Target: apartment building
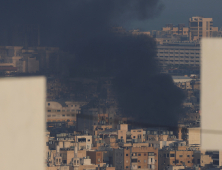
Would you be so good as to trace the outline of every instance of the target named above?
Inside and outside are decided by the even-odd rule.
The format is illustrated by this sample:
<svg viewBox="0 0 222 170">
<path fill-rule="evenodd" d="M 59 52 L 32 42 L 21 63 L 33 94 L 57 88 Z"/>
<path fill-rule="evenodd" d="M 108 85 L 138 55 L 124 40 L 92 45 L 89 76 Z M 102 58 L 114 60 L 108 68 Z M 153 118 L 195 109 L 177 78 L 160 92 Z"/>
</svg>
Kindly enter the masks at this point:
<svg viewBox="0 0 222 170">
<path fill-rule="evenodd" d="M 205 18 L 197 16 L 195 17 L 189 18 L 189 40 L 192 41 L 198 41 L 203 37 L 211 37 L 213 36 L 213 32 L 218 32 L 218 27 L 213 27 L 213 18 Z"/>
<path fill-rule="evenodd" d="M 49 122 L 76 122 L 76 115 L 81 113 L 81 107 L 86 104 L 88 103 L 84 102 L 80 102 L 64 101 L 63 101 L 47 101 L 46 104 L 46 121 Z"/>
<path fill-rule="evenodd" d="M 173 166 L 183 166 L 192 167 L 194 163 L 194 155 L 192 150 L 186 150 L 186 147 L 182 148 L 181 146 L 179 149 L 180 150 L 170 148 L 159 150 L 159 166 L 158 164 L 159 170 L 165 170 L 165 168 L 172 165 Z"/>
<path fill-rule="evenodd" d="M 188 36 L 189 32 L 189 28 L 184 26 L 186 25 L 184 24 L 178 24 L 178 26 L 173 26 L 173 24 L 166 24 L 166 27 L 162 27 L 162 31 L 164 31 L 168 33 L 168 34 L 177 35 L 181 35 Z"/>
<path fill-rule="evenodd" d="M 183 65 L 196 66 L 200 66 L 200 46 L 199 44 L 191 43 L 185 43 L 177 42 L 179 43 L 175 43 L 163 45 L 158 45 L 157 48 L 157 59 L 159 63 L 160 66 L 173 65 Z"/>
<path fill-rule="evenodd" d="M 157 170 L 158 168 L 158 149 L 156 149 L 152 147 L 141 146 L 139 147 L 127 147 L 116 149 L 114 149 L 113 154 L 113 164 L 116 168 L 118 170 L 123 170 L 121 169 L 128 170 L 132 169 L 151 170 Z"/>
<path fill-rule="evenodd" d="M 143 129 L 131 129 L 131 139 L 135 142 L 144 142 L 145 141 L 144 137 L 145 131 L 144 133 Z"/>
<path fill-rule="evenodd" d="M 101 151 L 87 151 L 86 153 L 88 157 L 89 155 L 90 160 L 91 158 L 91 163 L 98 165 L 101 163 L 103 163 L 103 152 Z"/>
</svg>

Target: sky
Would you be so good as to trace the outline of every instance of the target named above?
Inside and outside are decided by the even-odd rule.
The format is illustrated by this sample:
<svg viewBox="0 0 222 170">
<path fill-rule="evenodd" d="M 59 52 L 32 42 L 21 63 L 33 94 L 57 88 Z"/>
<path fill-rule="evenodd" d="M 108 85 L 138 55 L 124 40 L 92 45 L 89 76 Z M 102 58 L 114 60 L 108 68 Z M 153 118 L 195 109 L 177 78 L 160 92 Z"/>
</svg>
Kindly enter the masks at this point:
<svg viewBox="0 0 222 170">
<path fill-rule="evenodd" d="M 188 26 L 188 22 L 190 17 L 195 16 L 202 16 L 208 18 L 213 18 L 214 22 L 214 26 L 221 27 L 222 27 L 222 9 L 221 11 L 222 4 L 222 0 L 161 0 L 161 2 L 164 6 L 164 8 L 160 14 L 154 18 L 143 21 L 139 21 L 129 22 L 123 26 L 129 29 L 140 29 L 144 31 L 149 30 L 159 30 L 168 23 L 172 23 L 176 25 L 179 23 L 183 23 L 187 26 Z"/>
<path fill-rule="evenodd" d="M 70 32 L 78 27 L 82 29 L 79 25 L 88 23 L 88 30 L 84 32 L 90 31 L 90 27 L 94 27 L 99 24 L 99 20 L 95 21 L 94 16 L 98 16 L 100 13 L 92 15 L 93 11 L 91 6 L 81 8 L 77 8 L 78 5 L 75 0 L 66 0 L 62 1 L 58 0 L 11 0 L 2 2 L 0 8 L 0 18 L 1 26 L 5 24 L 14 24 L 19 23 L 36 24 L 40 24 L 41 45 L 50 45 L 59 46 L 59 42 L 61 38 L 69 39 L 69 32 Z M 111 7 L 106 4 L 104 9 L 103 8 L 104 4 L 108 2 L 108 1 L 97 0 L 94 6 L 94 10 L 97 11 L 95 6 L 97 5 L 99 10 L 101 9 L 105 11 L 109 10 L 104 17 L 99 16 L 103 21 L 105 25 L 105 18 L 109 18 L 108 14 L 115 15 L 110 18 L 118 20 L 118 26 L 123 26 L 126 30 L 139 29 L 142 31 L 159 30 L 168 23 L 172 23 L 176 25 L 179 23 L 183 23 L 188 26 L 189 17 L 195 16 L 212 17 L 214 20 L 214 26 L 222 27 L 222 12 L 221 8 L 222 4 L 222 0 L 154 0 L 147 0 L 152 6 L 147 8 L 148 10 L 148 14 L 152 14 L 148 17 L 144 17 L 138 16 L 133 18 L 133 15 L 129 15 L 127 19 L 119 17 L 119 15 L 125 16 L 120 11 L 117 6 L 122 3 L 126 3 L 126 0 L 116 1 L 116 5 L 112 6 L 117 12 L 116 14 L 108 8 Z M 161 11 L 158 9 L 157 2 L 159 2 Z M 82 17 L 86 19 L 84 23 L 84 20 L 80 21 Z M 92 16 L 91 20 L 87 15 Z M 85 11 L 80 11 L 80 9 L 85 9 Z M 141 14 L 144 13 L 143 8 Z M 67 36 L 62 34 L 67 33 Z M 92 13 L 88 12 L 90 9 Z M 131 13 L 129 9 L 127 12 Z"/>
</svg>

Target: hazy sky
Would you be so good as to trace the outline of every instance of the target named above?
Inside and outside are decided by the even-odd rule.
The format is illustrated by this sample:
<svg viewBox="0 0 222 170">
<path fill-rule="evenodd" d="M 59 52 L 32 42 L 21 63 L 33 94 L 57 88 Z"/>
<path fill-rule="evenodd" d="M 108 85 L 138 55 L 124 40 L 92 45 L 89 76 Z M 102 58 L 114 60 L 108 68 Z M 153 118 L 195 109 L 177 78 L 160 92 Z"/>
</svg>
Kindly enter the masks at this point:
<svg viewBox="0 0 222 170">
<path fill-rule="evenodd" d="M 123 26 L 126 30 L 135 29 L 140 29 L 144 31 L 149 30 L 159 30 L 168 23 L 172 23 L 176 25 L 179 23 L 183 23 L 187 25 L 190 17 L 195 16 L 212 17 L 214 20 L 214 26 L 218 26 L 220 28 L 222 25 L 222 18 L 221 20 L 222 12 L 221 8 L 222 6 L 222 0 L 159 0 L 160 2 L 164 7 L 161 11 L 157 4 L 158 0 L 140 0 L 145 5 L 128 8 L 128 6 L 122 4 L 127 4 L 127 0 L 112 1 L 104 0 L 85 1 L 92 3 L 89 7 L 83 3 L 81 5 L 78 3 L 83 1 L 71 0 L 9 0 L 11 1 L 4 0 L 0 6 L 0 20 L 1 24 L 0 29 L 5 25 L 10 24 L 12 25 L 24 23 L 29 24 L 40 24 L 41 45 L 54 45 L 59 46 L 59 44 L 64 44 L 66 46 L 62 40 L 64 40 L 69 43 L 67 39 L 74 39 L 74 37 L 69 35 L 78 33 L 78 31 L 82 31 L 84 33 L 93 32 L 93 27 L 95 31 L 102 25 L 117 26 L 109 23 L 112 19 L 119 26 Z M 139 15 L 135 16 L 135 10 L 136 8 Z M 129 16 L 131 17 L 124 17 L 124 15 Z M 125 8 L 129 9 L 124 11 Z M 147 9 L 147 11 L 143 10 Z M 158 15 L 154 14 L 158 13 Z"/>
<path fill-rule="evenodd" d="M 168 23 L 178 24 L 179 23 L 183 23 L 187 25 L 185 26 L 188 26 L 188 22 L 190 17 L 195 16 L 202 16 L 208 18 L 213 18 L 214 20 L 214 26 L 218 26 L 220 28 L 222 25 L 222 9 L 221 11 L 222 4 L 222 0 L 161 0 L 161 3 L 164 4 L 165 8 L 160 14 L 160 15 L 152 19 L 145 21 L 127 23 L 126 27 L 130 29 L 134 29 L 138 28 L 142 30 L 150 30 L 155 29 L 159 30 L 160 29 Z"/>
</svg>

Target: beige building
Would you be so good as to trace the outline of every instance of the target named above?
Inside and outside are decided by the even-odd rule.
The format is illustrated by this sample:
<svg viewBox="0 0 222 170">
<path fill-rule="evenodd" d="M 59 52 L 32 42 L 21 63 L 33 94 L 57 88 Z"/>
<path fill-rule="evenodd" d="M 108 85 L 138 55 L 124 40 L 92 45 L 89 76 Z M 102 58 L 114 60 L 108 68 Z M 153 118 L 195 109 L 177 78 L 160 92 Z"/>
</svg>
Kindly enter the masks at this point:
<svg viewBox="0 0 222 170">
<path fill-rule="evenodd" d="M 213 27 L 213 18 L 205 18 L 196 16 L 189 19 L 189 37 L 190 41 L 198 41 L 203 37 L 211 37 L 213 36 L 213 32 L 218 32 L 218 27 Z"/>
<path fill-rule="evenodd" d="M 126 134 L 128 131 L 128 124 L 120 124 L 116 127 L 118 127 L 118 132 L 117 130 L 118 138 L 121 142 L 122 142 L 126 143 Z"/>
<path fill-rule="evenodd" d="M 81 111 L 81 106 L 82 106 L 88 103 L 84 102 L 77 102 L 65 101 L 67 102 L 61 101 L 57 101 L 59 102 L 53 101 L 47 101 L 46 104 L 46 116 L 47 122 L 75 122 L 76 120 L 76 115 L 80 113 Z"/>
<path fill-rule="evenodd" d="M 173 24 L 166 24 L 166 27 L 162 27 L 162 31 L 164 31 L 168 33 L 168 34 L 177 35 L 183 35 L 188 36 L 189 30 L 189 28 L 184 26 L 186 25 L 184 24 L 178 24 L 177 28 L 176 26 L 173 26 Z"/>
<path fill-rule="evenodd" d="M 77 135 L 79 136 L 75 136 L 75 142 L 76 140 L 75 146 L 79 145 L 78 146 L 78 150 L 91 150 L 92 144 L 92 136 L 88 135 Z"/>
<path fill-rule="evenodd" d="M 194 128 L 188 128 L 187 131 L 188 138 L 187 142 L 188 140 L 188 145 L 191 146 L 200 146 L 200 133 L 201 129 L 198 127 Z"/>
<path fill-rule="evenodd" d="M 172 166 L 169 166 L 165 169 L 168 170 L 181 170 L 186 168 L 183 166 L 176 166 L 170 165 Z"/>
<path fill-rule="evenodd" d="M 143 129 L 131 129 L 131 139 L 135 142 L 143 142 L 145 140 L 143 135 L 144 133 L 143 134 Z"/>
<path fill-rule="evenodd" d="M 206 166 L 205 165 L 213 163 L 213 159 L 208 155 L 207 156 L 204 152 L 198 151 L 194 151 L 194 163 L 197 164 L 198 164 L 202 167 Z"/>
</svg>

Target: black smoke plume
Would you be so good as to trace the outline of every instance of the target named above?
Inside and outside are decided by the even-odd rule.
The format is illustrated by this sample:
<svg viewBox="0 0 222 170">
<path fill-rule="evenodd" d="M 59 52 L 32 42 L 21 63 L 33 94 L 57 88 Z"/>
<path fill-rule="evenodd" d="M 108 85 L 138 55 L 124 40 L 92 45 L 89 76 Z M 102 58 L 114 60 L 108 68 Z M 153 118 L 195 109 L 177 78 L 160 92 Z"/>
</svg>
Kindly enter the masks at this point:
<svg viewBox="0 0 222 170">
<path fill-rule="evenodd" d="M 157 64 L 155 60 L 156 52 L 156 45 L 153 39 L 145 35 L 134 36 L 128 33 L 115 33 L 110 29 L 114 26 L 123 26 L 128 23 L 137 20 L 145 20 L 159 15 L 163 7 L 158 0 L 62 0 L 34 0 L 30 1 L 26 0 L 5 2 L 0 8 L 2 16 L 1 23 L 12 24 L 39 24 L 41 31 L 41 46 L 58 46 L 65 50 L 75 53 L 75 57 L 65 57 L 62 64 L 69 70 L 71 76 L 80 75 L 85 76 L 82 68 L 90 68 L 93 72 L 92 76 L 105 76 L 114 77 L 114 89 L 118 97 L 119 106 L 123 108 L 123 114 L 127 116 L 134 116 L 138 121 L 160 125 L 176 125 L 179 117 L 181 106 L 184 96 L 181 90 L 175 86 L 171 77 L 163 74 L 159 74 Z"/>
</svg>

